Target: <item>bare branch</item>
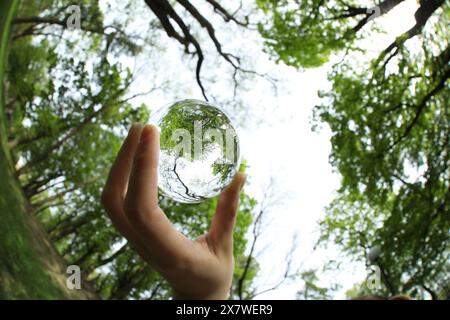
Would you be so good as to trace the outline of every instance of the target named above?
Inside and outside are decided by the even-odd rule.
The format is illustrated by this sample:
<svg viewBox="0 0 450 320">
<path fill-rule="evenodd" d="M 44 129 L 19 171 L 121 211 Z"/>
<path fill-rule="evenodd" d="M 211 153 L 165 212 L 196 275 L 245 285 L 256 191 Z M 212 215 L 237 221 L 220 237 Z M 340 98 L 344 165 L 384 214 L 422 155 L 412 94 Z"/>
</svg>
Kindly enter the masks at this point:
<svg viewBox="0 0 450 320">
<path fill-rule="evenodd" d="M 416 24 L 410 29 L 398 37 L 385 49 L 383 51 L 377 61 L 378 62 L 384 59 L 392 50 L 397 49 L 403 44 L 408 40 L 420 34 L 429 19 L 433 14 L 440 6 L 444 4 L 444 0 L 429 0 L 425 1 L 422 1 L 420 6 L 415 13 Z M 394 54 L 389 56 L 388 59 L 389 60 L 397 54 L 398 50 L 396 50 Z"/>
<path fill-rule="evenodd" d="M 241 26 L 246 27 L 249 25 L 248 17 L 245 18 L 245 21 L 240 21 L 235 18 L 235 13 L 230 13 L 216 1 L 214 0 L 205 0 L 213 6 L 215 12 L 219 13 L 223 18 L 225 22 L 233 21 L 235 23 Z M 241 4 L 240 8 L 243 5 Z M 240 9 L 239 7 L 237 11 Z"/>
<path fill-rule="evenodd" d="M 146 3 L 159 19 L 168 36 L 174 38 L 185 47 L 185 51 L 189 54 L 189 46 L 192 44 L 196 50 L 193 54 L 197 56 L 196 78 L 199 86 L 205 99 L 208 101 L 205 90 L 200 77 L 201 69 L 204 59 L 203 52 L 200 45 L 190 32 L 188 27 L 181 18 L 167 0 L 145 0 Z M 171 22 L 172 19 L 175 22 L 181 30 L 183 34 L 177 32 Z"/>
<path fill-rule="evenodd" d="M 253 294 L 250 298 L 250 299 L 254 299 L 255 297 L 271 291 L 273 291 L 277 289 L 281 286 L 287 281 L 297 276 L 298 276 L 298 271 L 292 272 L 292 269 L 294 253 L 296 251 L 297 247 L 297 235 L 294 235 L 294 237 L 292 243 L 293 243 L 289 251 L 286 255 L 285 259 L 286 263 L 285 271 L 283 275 L 279 281 L 274 285 L 273 285 L 268 288 Z"/>
<path fill-rule="evenodd" d="M 281 199 L 275 187 L 275 182 L 273 177 L 271 177 L 267 186 L 264 191 L 259 209 L 254 221 L 251 235 L 251 246 L 244 265 L 244 270 L 237 282 L 237 294 L 240 300 L 253 297 L 256 295 L 249 297 L 244 297 L 245 282 L 251 267 L 253 261 L 257 255 L 256 248 L 261 235 L 262 236 L 265 219 L 270 210 L 276 206 Z M 292 249 L 289 254 L 287 268 L 285 274 L 289 274 L 291 267 L 291 263 Z M 284 281 L 277 286 L 278 288 Z"/>
<path fill-rule="evenodd" d="M 157 17 L 168 36 L 173 38 L 183 45 L 187 53 L 197 56 L 196 79 L 199 86 L 205 99 L 208 100 L 205 89 L 201 80 L 201 70 L 204 59 L 204 54 L 199 42 L 191 33 L 189 27 L 185 24 L 183 20 L 176 12 L 173 6 L 166 0 L 145 0 L 146 3 Z M 195 6 L 188 0 L 176 0 L 207 32 L 209 37 L 212 41 L 217 52 L 220 56 L 236 70 L 244 73 L 253 74 L 261 77 L 268 81 L 274 86 L 276 81 L 268 75 L 259 73 L 255 71 L 242 68 L 240 58 L 232 54 L 223 51 L 222 45 L 216 36 L 214 27 L 207 18 L 199 12 Z M 206 0 L 223 16 L 225 15 L 226 21 L 233 21 L 241 26 L 246 27 L 246 23 L 240 23 L 234 18 L 234 15 L 229 13 L 214 0 Z M 195 47 L 193 52 L 188 49 L 191 46 Z M 177 31 L 175 27 L 179 28 L 181 32 Z"/>
</svg>

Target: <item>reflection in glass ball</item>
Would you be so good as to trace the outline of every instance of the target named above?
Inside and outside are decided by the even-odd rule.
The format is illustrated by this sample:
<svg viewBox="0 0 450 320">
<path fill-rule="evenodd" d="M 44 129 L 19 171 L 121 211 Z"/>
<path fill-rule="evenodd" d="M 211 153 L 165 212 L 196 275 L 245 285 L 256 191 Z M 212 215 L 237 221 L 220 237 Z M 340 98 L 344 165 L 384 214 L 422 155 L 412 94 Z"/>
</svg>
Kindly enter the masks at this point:
<svg viewBox="0 0 450 320">
<path fill-rule="evenodd" d="M 151 117 L 151 122 L 160 128 L 160 144 L 161 148 L 158 173 L 158 186 L 162 194 L 176 201 L 184 203 L 198 203 L 217 195 L 229 184 L 239 168 L 240 154 L 238 136 L 228 116 L 218 108 L 206 102 L 195 100 L 183 100 L 174 103 L 160 110 Z"/>
</svg>

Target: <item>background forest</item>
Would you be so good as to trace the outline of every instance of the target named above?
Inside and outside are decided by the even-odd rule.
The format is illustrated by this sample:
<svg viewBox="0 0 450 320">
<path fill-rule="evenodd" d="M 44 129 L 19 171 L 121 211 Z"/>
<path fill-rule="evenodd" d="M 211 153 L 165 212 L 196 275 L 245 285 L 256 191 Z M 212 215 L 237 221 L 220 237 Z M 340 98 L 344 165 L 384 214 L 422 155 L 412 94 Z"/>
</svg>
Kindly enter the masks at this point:
<svg viewBox="0 0 450 320">
<path fill-rule="evenodd" d="M 332 199 L 324 203 L 313 230 L 307 231 L 316 264 L 304 264 L 303 238 L 292 232 L 292 239 L 283 245 L 282 259 L 274 258 L 275 249 L 266 244 L 277 240 L 271 231 L 290 201 L 282 178 L 260 170 L 250 147 L 242 168 L 248 172 L 250 183 L 242 195 L 235 235 L 235 268 L 231 299 L 282 298 L 283 287 L 295 288 L 293 299 L 323 299 L 353 297 L 368 293 L 387 295 L 403 293 L 419 299 L 445 299 L 450 297 L 450 27 L 450 2 L 442 0 L 382 0 L 378 1 L 330 0 L 254 0 L 230 1 L 208 0 L 71 1 L 61 0 L 18 1 L 10 0 L 1 2 L 1 72 L 3 79 L 0 114 L 0 299 L 35 298 L 169 299 L 173 293 L 162 277 L 138 256 L 112 225 L 99 201 L 107 173 L 132 122 L 146 123 L 151 113 L 168 101 L 191 97 L 206 99 L 226 110 L 241 128 L 245 141 L 258 139 L 258 131 L 279 116 L 298 126 L 289 116 L 292 109 L 306 108 L 307 101 L 287 100 L 287 87 L 307 90 L 316 98 L 307 110 L 311 119 L 308 128 L 331 143 L 323 158 L 337 177 Z M 179 230 L 193 238 L 207 230 L 218 199 L 187 206 L 161 197 L 160 205 Z M 375 274 L 369 273 L 353 283 L 354 278 L 333 278 L 333 272 L 349 272 L 355 264 L 365 271 L 375 269 L 381 283 L 372 287 L 366 280 Z M 65 288 L 66 265 L 79 265 L 84 278 L 82 290 L 72 291 Z M 396 21 L 409 19 L 413 24 L 398 34 L 391 34 L 382 23 L 391 14 Z M 327 78 L 308 87 L 308 83 L 290 83 L 287 74 L 320 74 Z M 297 146 L 295 132 L 283 138 L 305 158 L 313 151 Z M 266 161 L 289 162 L 288 151 Z M 70 20 L 79 12 L 79 28 Z M 269 278 L 272 268 L 278 270 L 277 278 Z M 382 36 L 391 40 L 385 45 L 377 40 Z M 317 175 L 315 179 L 326 185 L 328 180 Z M 304 186 L 313 188 L 313 181 L 303 181 Z M 337 253 L 331 260 L 325 252 Z M 302 217 L 290 223 L 302 224 Z M 269 98 L 259 102 L 257 95 Z"/>
</svg>

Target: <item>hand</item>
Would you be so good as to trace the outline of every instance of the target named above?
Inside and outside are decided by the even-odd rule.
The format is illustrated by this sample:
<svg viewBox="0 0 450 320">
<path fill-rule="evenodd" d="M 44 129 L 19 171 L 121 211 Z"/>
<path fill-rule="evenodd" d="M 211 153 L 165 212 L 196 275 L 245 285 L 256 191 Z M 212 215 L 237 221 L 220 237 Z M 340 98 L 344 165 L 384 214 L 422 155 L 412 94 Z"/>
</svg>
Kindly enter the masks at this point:
<svg viewBox="0 0 450 320">
<path fill-rule="evenodd" d="M 239 172 L 230 184 L 221 194 L 209 232 L 192 241 L 188 239 L 175 229 L 158 205 L 157 172 L 160 146 L 158 130 L 154 126 L 134 124 L 130 130 L 110 171 L 102 196 L 102 202 L 114 225 L 127 239 L 140 256 L 162 274 L 169 282 L 177 299 L 226 299 L 230 289 L 234 267 L 233 250 L 233 230 L 239 203 L 239 194 L 245 182 L 245 175 Z"/>
</svg>

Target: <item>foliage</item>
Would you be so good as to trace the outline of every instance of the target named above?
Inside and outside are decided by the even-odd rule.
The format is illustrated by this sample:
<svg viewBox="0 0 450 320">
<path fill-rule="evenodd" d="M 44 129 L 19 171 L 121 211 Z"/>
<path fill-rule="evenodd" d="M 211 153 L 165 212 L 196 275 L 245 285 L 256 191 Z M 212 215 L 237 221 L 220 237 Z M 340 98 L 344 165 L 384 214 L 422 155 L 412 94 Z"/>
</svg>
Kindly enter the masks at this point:
<svg viewBox="0 0 450 320">
<path fill-rule="evenodd" d="M 355 19 L 338 20 L 330 18 L 338 15 L 346 5 L 341 1 L 332 1 L 312 0 L 298 1 L 284 0 L 280 1 L 270 0 L 256 0 L 257 4 L 264 12 L 267 18 L 257 26 L 265 42 L 265 50 L 279 62 L 281 61 L 288 65 L 307 68 L 320 66 L 329 60 L 331 54 L 348 46 L 354 41 L 355 34 L 351 32 L 351 25 Z"/>
<path fill-rule="evenodd" d="M 315 108 L 314 126 L 325 122 L 332 130 L 332 151 L 329 162 L 342 174 L 341 186 L 337 198 L 329 205 L 326 216 L 321 223 L 321 242 L 333 241 L 355 260 L 365 261 L 369 249 L 379 244 L 382 253 L 375 262 L 383 271 L 383 294 L 407 293 L 415 297 L 424 297 L 426 291 L 433 298 L 443 298 L 448 295 L 449 285 L 448 270 L 449 266 L 450 192 L 450 140 L 449 86 L 450 66 L 449 33 L 448 28 L 450 7 L 443 1 L 420 1 L 415 17 L 417 22 L 409 31 L 400 36 L 373 60 L 346 55 L 343 61 L 335 64 L 329 78 L 333 85 L 331 90 L 319 92 L 322 103 Z M 270 15 L 272 23 L 259 29 L 266 40 L 266 48 L 276 59 L 297 67 L 308 67 L 321 65 L 328 60 L 331 52 L 357 49 L 358 39 L 365 37 L 361 30 L 369 21 L 368 9 L 351 1 L 267 1 L 257 2 Z M 393 9 L 400 1 L 384 1 L 379 4 L 382 16 Z M 420 40 L 414 37 L 422 35 Z"/>
<path fill-rule="evenodd" d="M 16 174 L 22 190 L 31 206 L 31 213 L 38 217 L 58 251 L 68 264 L 76 264 L 80 266 L 84 276 L 93 286 L 102 298 L 123 299 L 165 299 L 171 296 L 169 288 L 162 278 L 135 253 L 113 227 L 100 204 L 100 194 L 108 171 L 131 124 L 135 122 L 147 123 L 150 113 L 151 106 L 133 104 L 128 92 L 134 80 L 132 72 L 110 57 L 133 56 L 139 53 L 138 47 L 131 44 L 137 37 L 126 33 L 126 25 L 120 22 L 107 28 L 103 24 L 103 14 L 97 1 L 86 1 L 82 14 L 82 35 L 78 37 L 64 37 L 64 9 L 72 3 L 65 1 L 43 1 L 39 2 L 22 2 L 13 32 L 13 40 L 8 57 L 6 111 L 8 124 L 8 142 L 16 167 Z M 193 206 L 183 205 L 161 198 L 161 206 L 168 216 L 181 231 L 190 237 L 197 237 L 207 230 L 215 209 L 216 199 Z M 244 260 L 246 244 L 245 235 L 252 220 L 252 210 L 256 202 L 247 195 L 243 195 L 235 233 L 235 255 L 238 261 Z M 55 21 L 42 23 L 50 17 L 56 17 Z M 77 54 L 66 54 L 75 49 Z"/>
<path fill-rule="evenodd" d="M 322 287 L 318 284 L 319 278 L 317 275 L 317 271 L 313 269 L 309 269 L 311 270 L 306 270 L 301 273 L 300 278 L 303 282 L 303 288 L 297 294 L 297 299 L 304 300 L 328 300 L 333 298 L 332 293 L 339 288 L 336 285 L 332 286 L 328 286 Z"/>
</svg>

